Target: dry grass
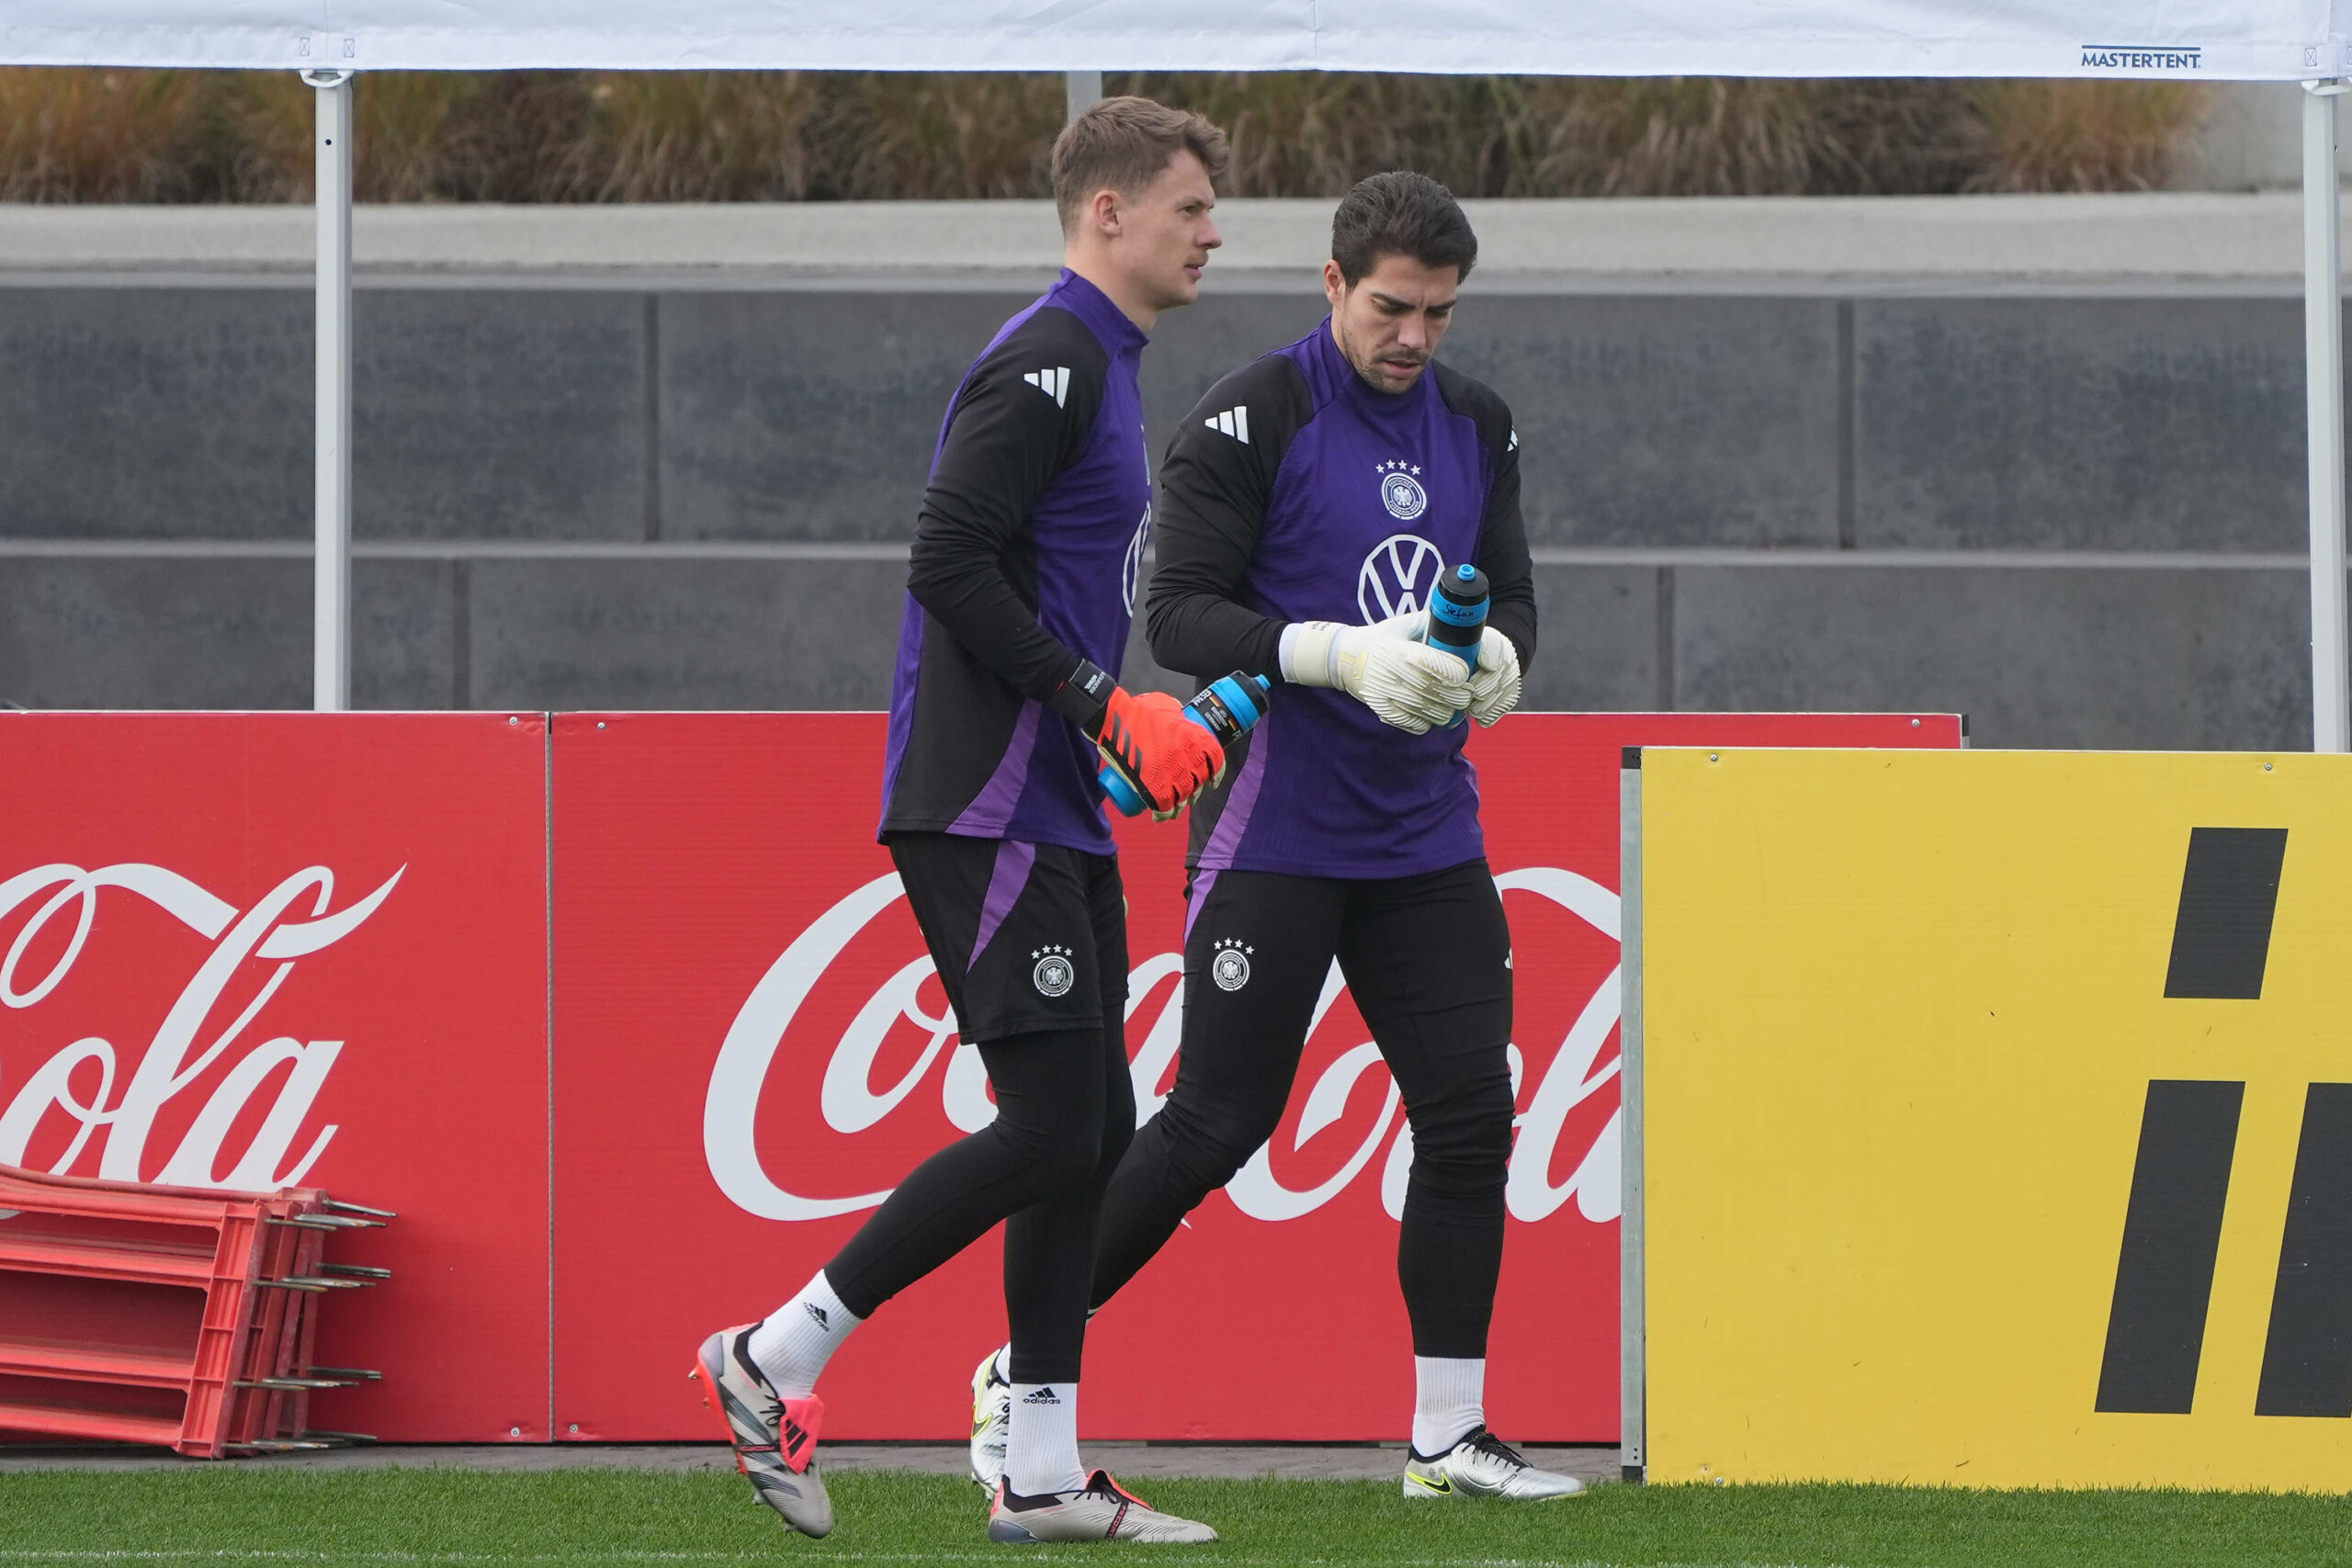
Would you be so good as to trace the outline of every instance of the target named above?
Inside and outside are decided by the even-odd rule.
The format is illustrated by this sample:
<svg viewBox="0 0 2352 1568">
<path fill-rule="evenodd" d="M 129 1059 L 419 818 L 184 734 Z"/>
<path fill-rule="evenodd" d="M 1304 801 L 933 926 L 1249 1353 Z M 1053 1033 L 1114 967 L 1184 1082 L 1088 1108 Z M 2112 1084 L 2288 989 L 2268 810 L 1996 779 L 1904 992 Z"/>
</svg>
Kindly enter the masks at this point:
<svg viewBox="0 0 2352 1568">
<path fill-rule="evenodd" d="M 1970 182 L 1970 189 L 2006 191 L 2093 191 L 2161 188 L 2170 179 L 2188 130 L 2202 118 L 2207 96 L 2196 85 L 2174 83 L 2131 85 L 2063 81 L 2020 81 L 1975 84 L 1971 96 L 1994 149 L 1986 168 Z"/>
<path fill-rule="evenodd" d="M 1114 75 L 1106 85 L 1201 109 L 1231 132 L 1237 157 L 1226 188 L 1239 196 L 1330 196 L 1382 168 L 1418 167 L 1465 196 L 1795 195 L 2139 189 L 2163 186 L 2205 109 L 2203 90 L 2179 84 L 1444 77 L 1273 73 Z M 550 73 L 365 74 L 358 88 L 357 192 L 364 201 L 704 201 L 1033 197 L 1047 194 L 1046 155 L 1062 117 L 1061 78 L 1039 73 Z M 0 199 L 21 201 L 295 201 L 310 197 L 311 92 L 289 73 L 185 73 L 0 68 Z"/>
</svg>

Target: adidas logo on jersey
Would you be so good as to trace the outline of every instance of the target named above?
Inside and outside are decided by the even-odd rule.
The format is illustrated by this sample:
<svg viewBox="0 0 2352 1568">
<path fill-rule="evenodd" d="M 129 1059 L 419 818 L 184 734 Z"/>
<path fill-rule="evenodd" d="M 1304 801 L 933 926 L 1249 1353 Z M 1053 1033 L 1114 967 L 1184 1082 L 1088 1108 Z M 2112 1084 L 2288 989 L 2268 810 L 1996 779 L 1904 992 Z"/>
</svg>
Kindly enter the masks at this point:
<svg viewBox="0 0 2352 1568">
<path fill-rule="evenodd" d="M 1240 406 L 1221 412 L 1204 421 L 1205 426 L 1222 433 L 1245 445 L 1250 444 L 1248 412 L 1246 406 Z"/>
<path fill-rule="evenodd" d="M 1065 406 L 1070 374 L 1069 367 L 1052 367 L 1026 373 L 1022 378 L 1023 381 L 1052 397 L 1058 406 Z"/>
</svg>

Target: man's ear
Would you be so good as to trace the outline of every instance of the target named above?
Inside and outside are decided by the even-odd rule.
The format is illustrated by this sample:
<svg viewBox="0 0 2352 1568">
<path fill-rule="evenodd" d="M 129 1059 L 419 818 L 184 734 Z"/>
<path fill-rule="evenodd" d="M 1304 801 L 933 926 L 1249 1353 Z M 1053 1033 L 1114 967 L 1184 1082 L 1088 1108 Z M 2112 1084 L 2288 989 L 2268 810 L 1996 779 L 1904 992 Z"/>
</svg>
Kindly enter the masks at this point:
<svg viewBox="0 0 2352 1568">
<path fill-rule="evenodd" d="M 1340 304 L 1346 291 L 1346 281 L 1342 271 L 1336 260 L 1327 260 L 1322 270 L 1328 301 L 1336 309 Z"/>
</svg>

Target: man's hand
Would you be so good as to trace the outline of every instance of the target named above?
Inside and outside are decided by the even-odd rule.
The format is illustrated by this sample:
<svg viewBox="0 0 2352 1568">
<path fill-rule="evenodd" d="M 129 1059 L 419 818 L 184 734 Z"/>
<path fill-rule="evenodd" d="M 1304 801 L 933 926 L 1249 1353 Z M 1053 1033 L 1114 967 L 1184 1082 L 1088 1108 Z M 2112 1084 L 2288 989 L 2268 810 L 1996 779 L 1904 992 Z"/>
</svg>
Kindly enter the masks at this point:
<svg viewBox="0 0 2352 1568">
<path fill-rule="evenodd" d="M 1415 735 L 1447 723 L 1469 704 L 1468 672 L 1459 657 L 1426 646 L 1419 638 L 1426 626 L 1426 613 L 1418 612 L 1392 617 L 1369 626 L 1345 626 L 1330 622 L 1298 623 L 1284 636 L 1282 659 L 1283 675 L 1295 684 L 1343 690 L 1365 704 L 1384 722 Z"/>
<path fill-rule="evenodd" d="M 1476 670 L 1470 674 L 1468 712 L 1479 725 L 1490 727 L 1517 705 L 1522 689 L 1521 671 L 1515 645 L 1503 634 L 1490 627 L 1484 628 Z"/>
<path fill-rule="evenodd" d="M 1156 813 L 1172 813 L 1221 773 L 1225 760 L 1222 745 L 1205 728 L 1192 721 L 1173 697 L 1159 693 L 1132 694 L 1114 687 L 1094 739 L 1106 757 L 1127 774 Z"/>
</svg>

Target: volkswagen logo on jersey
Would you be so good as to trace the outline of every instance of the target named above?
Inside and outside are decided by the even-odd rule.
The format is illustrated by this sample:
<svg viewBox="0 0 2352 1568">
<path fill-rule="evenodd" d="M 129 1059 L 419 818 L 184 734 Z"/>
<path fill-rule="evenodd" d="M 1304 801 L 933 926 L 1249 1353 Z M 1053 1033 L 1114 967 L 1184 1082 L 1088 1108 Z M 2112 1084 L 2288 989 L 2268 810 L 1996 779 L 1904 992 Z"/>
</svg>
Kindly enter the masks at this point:
<svg viewBox="0 0 2352 1568">
<path fill-rule="evenodd" d="M 1428 502 L 1427 495 L 1417 478 L 1419 468 L 1400 459 L 1378 465 L 1381 499 L 1386 511 L 1398 520 L 1409 522 L 1419 517 L 1426 509 Z"/>
<path fill-rule="evenodd" d="M 1434 543 L 1413 534 L 1397 534 L 1385 538 L 1367 555 L 1359 571 L 1358 606 L 1366 625 L 1426 607 L 1444 568 L 1442 555 Z"/>
<path fill-rule="evenodd" d="M 1217 987 L 1227 992 L 1238 991 L 1248 984 L 1251 972 L 1248 954 L 1255 950 L 1234 938 L 1216 942 L 1210 968 L 1211 976 Z"/>
<path fill-rule="evenodd" d="M 1134 613 L 1138 591 L 1141 568 L 1151 524 L 1150 506 L 1147 504 L 1137 527 L 1127 547 L 1124 564 L 1123 582 L 1125 608 L 1131 617 Z"/>
<path fill-rule="evenodd" d="M 1069 993 L 1074 983 L 1075 974 L 1066 948 L 1049 945 L 1033 953 L 1037 961 L 1033 969 L 1033 983 L 1039 993 L 1050 998 L 1057 998 Z"/>
</svg>

